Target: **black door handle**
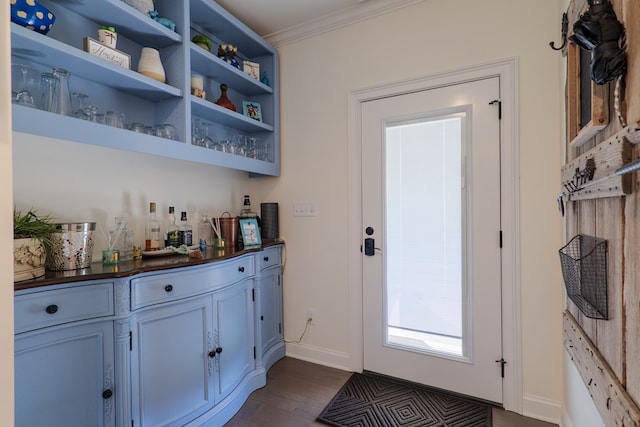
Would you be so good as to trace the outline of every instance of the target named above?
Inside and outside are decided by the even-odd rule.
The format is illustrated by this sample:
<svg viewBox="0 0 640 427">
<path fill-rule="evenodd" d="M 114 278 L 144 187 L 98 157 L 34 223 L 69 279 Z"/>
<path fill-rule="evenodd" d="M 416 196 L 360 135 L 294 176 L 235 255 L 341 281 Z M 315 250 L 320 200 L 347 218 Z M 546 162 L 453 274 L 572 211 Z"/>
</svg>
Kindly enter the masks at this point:
<svg viewBox="0 0 640 427">
<path fill-rule="evenodd" d="M 373 256 L 375 253 L 375 239 L 369 237 L 364 239 L 364 254 L 367 256 Z"/>
</svg>

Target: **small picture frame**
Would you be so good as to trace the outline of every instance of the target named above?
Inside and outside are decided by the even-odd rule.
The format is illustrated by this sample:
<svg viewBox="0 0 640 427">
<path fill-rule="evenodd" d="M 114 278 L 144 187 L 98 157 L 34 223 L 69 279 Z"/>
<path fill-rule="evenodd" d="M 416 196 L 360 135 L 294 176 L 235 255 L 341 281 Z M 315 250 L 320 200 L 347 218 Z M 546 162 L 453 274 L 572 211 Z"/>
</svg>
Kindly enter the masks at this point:
<svg viewBox="0 0 640 427">
<path fill-rule="evenodd" d="M 243 114 L 248 117 L 258 121 L 262 123 L 262 118 L 261 107 L 259 103 L 255 102 L 247 101 L 243 101 Z"/>
<path fill-rule="evenodd" d="M 258 224 L 256 218 L 243 218 L 239 220 L 241 234 L 243 241 L 244 247 L 251 247 L 260 246 L 262 243 L 259 229 Z"/>
</svg>

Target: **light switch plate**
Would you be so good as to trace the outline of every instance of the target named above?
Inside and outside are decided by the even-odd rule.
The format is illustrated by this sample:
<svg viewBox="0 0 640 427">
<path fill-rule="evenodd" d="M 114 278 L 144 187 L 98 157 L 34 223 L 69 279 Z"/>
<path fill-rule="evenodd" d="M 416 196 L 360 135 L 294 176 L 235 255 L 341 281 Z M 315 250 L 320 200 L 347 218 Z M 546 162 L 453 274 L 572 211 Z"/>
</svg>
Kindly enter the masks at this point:
<svg viewBox="0 0 640 427">
<path fill-rule="evenodd" d="M 293 213 L 294 217 L 316 217 L 316 207 L 315 202 L 311 201 L 306 201 L 304 202 L 294 202 L 294 209 Z"/>
</svg>

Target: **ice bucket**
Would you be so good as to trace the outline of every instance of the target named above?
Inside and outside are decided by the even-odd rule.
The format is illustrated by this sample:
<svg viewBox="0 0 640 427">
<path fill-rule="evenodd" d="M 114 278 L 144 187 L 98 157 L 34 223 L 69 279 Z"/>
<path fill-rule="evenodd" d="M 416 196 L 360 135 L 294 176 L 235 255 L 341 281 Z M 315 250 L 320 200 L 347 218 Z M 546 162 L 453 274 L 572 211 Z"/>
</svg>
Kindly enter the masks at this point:
<svg viewBox="0 0 640 427">
<path fill-rule="evenodd" d="M 52 244 L 47 248 L 46 269 L 55 271 L 80 269 L 89 267 L 91 263 L 94 240 L 95 222 L 87 222 L 83 223 L 66 223 L 56 224 L 56 231 L 52 236 Z"/>
</svg>

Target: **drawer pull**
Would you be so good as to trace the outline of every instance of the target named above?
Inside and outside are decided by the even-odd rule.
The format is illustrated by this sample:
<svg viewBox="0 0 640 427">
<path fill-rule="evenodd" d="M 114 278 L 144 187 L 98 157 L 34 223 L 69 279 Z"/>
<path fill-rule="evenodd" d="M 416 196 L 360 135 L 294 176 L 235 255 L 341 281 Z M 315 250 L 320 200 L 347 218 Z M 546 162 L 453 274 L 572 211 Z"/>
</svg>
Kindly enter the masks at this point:
<svg viewBox="0 0 640 427">
<path fill-rule="evenodd" d="M 54 304 L 47 306 L 45 310 L 47 314 L 55 314 L 58 310 L 58 306 Z"/>
<path fill-rule="evenodd" d="M 166 285 L 164 288 L 165 291 L 168 292 L 172 292 L 173 288 L 173 286 L 171 285 Z"/>
<path fill-rule="evenodd" d="M 108 399 L 112 397 L 113 395 L 113 394 L 112 390 L 108 389 L 102 393 L 102 397 L 105 399 Z"/>
<path fill-rule="evenodd" d="M 245 270 L 244 266 L 240 266 L 238 269 L 238 271 L 242 273 L 242 272 L 246 271 Z"/>
<path fill-rule="evenodd" d="M 266 256 L 263 258 L 265 262 L 268 262 L 269 261 L 269 257 L 267 256 Z"/>
<path fill-rule="evenodd" d="M 217 347 L 217 348 L 212 350 L 208 353 L 208 357 L 210 358 L 214 358 L 216 355 L 221 353 L 222 352 L 222 348 L 221 347 Z"/>
<path fill-rule="evenodd" d="M 264 317 L 262 314 L 260 317 L 261 322 L 262 321 L 264 321 Z"/>
</svg>

